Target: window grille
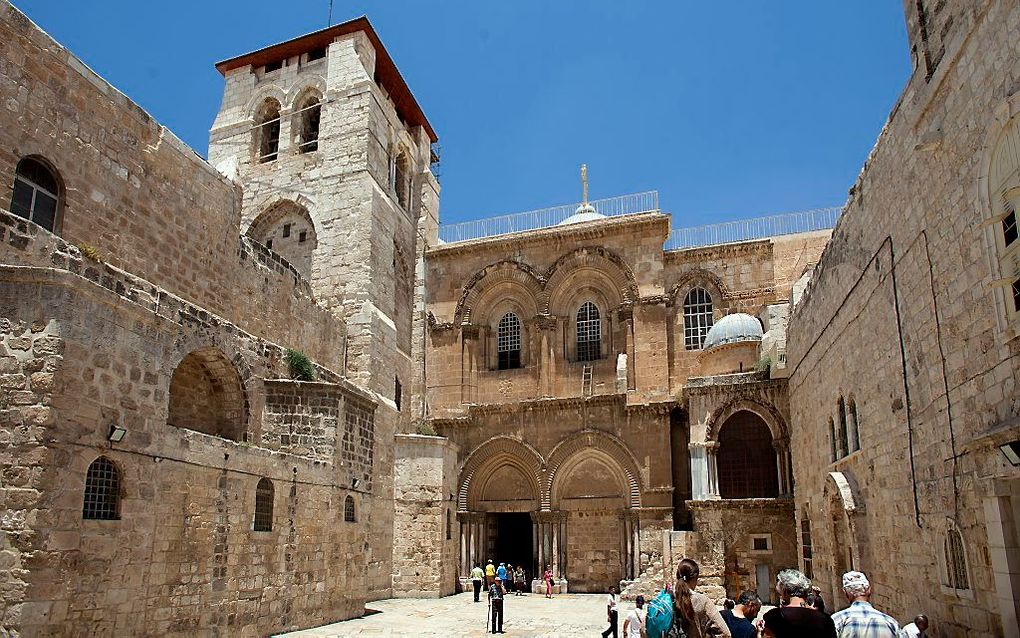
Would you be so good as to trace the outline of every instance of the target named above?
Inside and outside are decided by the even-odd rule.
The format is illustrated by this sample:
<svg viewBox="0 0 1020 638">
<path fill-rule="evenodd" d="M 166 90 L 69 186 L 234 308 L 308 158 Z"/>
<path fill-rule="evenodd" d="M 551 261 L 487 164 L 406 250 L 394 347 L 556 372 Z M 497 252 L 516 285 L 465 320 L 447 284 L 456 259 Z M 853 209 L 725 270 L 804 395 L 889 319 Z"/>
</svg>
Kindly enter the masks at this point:
<svg viewBox="0 0 1020 638">
<path fill-rule="evenodd" d="M 809 579 L 813 578 L 812 559 L 812 545 L 810 525 L 810 521 L 805 510 L 801 520 L 801 548 L 803 563 L 803 572 Z"/>
<path fill-rule="evenodd" d="M 520 368 L 521 342 L 521 327 L 519 318 L 514 312 L 507 312 L 500 320 L 497 330 L 497 342 L 498 370 Z"/>
<path fill-rule="evenodd" d="M 356 522 L 356 518 L 355 505 L 354 500 L 352 496 L 348 495 L 345 500 L 344 511 L 344 518 L 345 522 Z"/>
<path fill-rule="evenodd" d="M 963 590 L 970 589 L 967 571 L 965 553 L 962 537 L 958 530 L 950 528 L 947 532 L 944 550 L 947 576 L 946 585 L 954 589 Z"/>
<path fill-rule="evenodd" d="M 274 488 L 272 482 L 267 478 L 261 478 L 256 487 L 255 510 L 253 524 L 253 531 L 266 532 L 272 531 L 274 496 Z"/>
<path fill-rule="evenodd" d="M 32 158 L 24 158 L 17 165 L 10 210 L 14 214 L 28 219 L 50 231 L 54 231 L 59 201 L 59 184 L 56 177 L 45 164 Z"/>
<path fill-rule="evenodd" d="M 755 551 L 767 551 L 770 549 L 769 545 L 769 541 L 768 537 L 762 536 L 757 536 L 752 538 L 752 549 Z"/>
<path fill-rule="evenodd" d="M 718 475 L 719 493 L 722 499 L 775 498 L 779 496 L 777 457 L 770 429 L 760 417 L 748 411 L 741 411 L 728 419 L 723 425 L 719 433 L 719 448 L 716 459 Z"/>
<path fill-rule="evenodd" d="M 89 520 L 119 520 L 120 481 L 119 472 L 114 464 L 107 458 L 100 456 L 91 463 L 87 471 L 84 491 L 82 517 Z"/>
<path fill-rule="evenodd" d="M 601 322 L 599 310 L 591 301 L 586 301 L 578 310 L 576 316 L 576 333 L 577 361 L 593 361 L 601 358 Z"/>
<path fill-rule="evenodd" d="M 701 288 L 694 288 L 686 295 L 683 306 L 684 316 L 684 334 L 685 350 L 697 350 L 702 348 L 705 338 L 713 324 L 713 304 L 711 296 L 707 291 Z"/>
</svg>

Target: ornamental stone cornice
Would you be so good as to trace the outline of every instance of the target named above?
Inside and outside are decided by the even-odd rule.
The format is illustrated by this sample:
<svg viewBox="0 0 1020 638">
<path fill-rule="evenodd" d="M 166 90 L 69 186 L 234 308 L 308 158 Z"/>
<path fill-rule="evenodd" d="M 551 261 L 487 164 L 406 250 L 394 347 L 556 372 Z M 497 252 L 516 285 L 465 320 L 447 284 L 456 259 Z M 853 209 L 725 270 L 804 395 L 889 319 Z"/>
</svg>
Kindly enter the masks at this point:
<svg viewBox="0 0 1020 638">
<path fill-rule="evenodd" d="M 639 229 L 661 227 L 662 243 L 666 240 L 669 229 L 669 216 L 661 213 L 639 213 L 631 215 L 624 215 L 563 226 L 555 226 L 490 237 L 441 244 L 426 251 L 426 258 L 443 259 L 482 251 L 515 253 L 526 245 L 532 247 L 553 243 L 558 244 L 596 240 L 624 233 L 631 234 Z"/>
<path fill-rule="evenodd" d="M 787 379 L 770 379 L 766 371 L 738 373 L 705 377 L 689 377 L 682 393 L 685 397 L 715 394 L 723 392 L 736 392 L 767 390 L 778 390 L 784 388 L 787 383 Z"/>
<path fill-rule="evenodd" d="M 715 258 L 761 253 L 771 256 L 773 244 L 772 239 L 763 239 L 689 248 L 669 250 L 664 252 L 664 256 L 667 261 L 691 261 L 710 260 Z"/>
</svg>

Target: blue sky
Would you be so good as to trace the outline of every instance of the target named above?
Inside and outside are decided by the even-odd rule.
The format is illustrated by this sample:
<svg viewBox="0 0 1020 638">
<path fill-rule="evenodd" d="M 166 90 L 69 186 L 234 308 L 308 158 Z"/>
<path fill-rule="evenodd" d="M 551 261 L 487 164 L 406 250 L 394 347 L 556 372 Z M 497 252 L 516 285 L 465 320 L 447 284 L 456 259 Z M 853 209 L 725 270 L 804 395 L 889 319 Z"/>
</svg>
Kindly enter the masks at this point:
<svg viewBox="0 0 1020 638">
<path fill-rule="evenodd" d="M 711 2 L 579 1 L 348 2 L 334 0 L 333 22 L 367 14 L 439 135 L 441 147 L 441 219 L 450 222 L 579 201 L 579 164 L 588 163 L 592 198 L 658 189 L 662 209 L 673 213 L 678 227 L 844 203 L 846 194 L 909 75 L 910 67 L 901 2 L 892 0 L 827 1 L 805 0 Z M 32 19 L 203 155 L 223 85 L 212 63 L 326 26 L 328 0 L 218 0 L 173 2 L 14 0 Z"/>
</svg>

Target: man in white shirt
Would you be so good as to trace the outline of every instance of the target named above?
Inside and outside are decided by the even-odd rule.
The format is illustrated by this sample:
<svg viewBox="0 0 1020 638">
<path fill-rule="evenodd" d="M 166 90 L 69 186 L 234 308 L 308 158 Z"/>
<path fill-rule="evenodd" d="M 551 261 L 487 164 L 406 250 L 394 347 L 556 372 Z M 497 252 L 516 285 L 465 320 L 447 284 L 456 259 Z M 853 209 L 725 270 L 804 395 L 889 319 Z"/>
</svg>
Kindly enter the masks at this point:
<svg viewBox="0 0 1020 638">
<path fill-rule="evenodd" d="M 926 638 L 929 625 L 928 618 L 922 614 L 917 616 L 913 620 L 913 622 L 905 626 L 900 634 L 906 638 Z"/>
<path fill-rule="evenodd" d="M 644 621 L 644 612 L 643 608 L 645 601 L 643 595 L 638 595 L 635 600 L 636 608 L 630 611 L 625 621 L 623 628 L 625 638 L 641 638 Z"/>
<path fill-rule="evenodd" d="M 610 634 L 614 638 L 618 638 L 618 616 L 616 594 L 617 588 L 610 586 L 607 600 L 607 619 L 609 623 L 609 627 L 602 633 L 603 638 L 607 638 Z"/>
</svg>

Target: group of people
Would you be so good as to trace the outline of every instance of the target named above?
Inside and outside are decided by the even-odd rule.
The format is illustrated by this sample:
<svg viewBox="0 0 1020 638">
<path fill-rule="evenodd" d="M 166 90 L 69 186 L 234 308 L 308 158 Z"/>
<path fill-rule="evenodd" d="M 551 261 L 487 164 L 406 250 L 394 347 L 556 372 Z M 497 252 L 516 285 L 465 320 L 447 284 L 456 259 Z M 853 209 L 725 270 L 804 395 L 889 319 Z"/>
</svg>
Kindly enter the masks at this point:
<svg viewBox="0 0 1020 638">
<path fill-rule="evenodd" d="M 490 627 L 492 633 L 505 633 L 502 628 L 503 624 L 503 599 L 509 593 L 516 595 L 525 595 L 528 589 L 526 575 L 522 565 L 515 567 L 501 562 L 497 567 L 490 558 L 483 570 L 480 564 L 476 562 L 471 572 L 471 577 L 473 589 L 473 602 L 480 602 L 480 594 L 483 582 L 486 584 L 491 615 L 491 623 Z M 543 577 L 546 598 L 552 598 L 553 590 L 553 572 L 547 565 Z"/>
<path fill-rule="evenodd" d="M 829 616 L 819 591 L 804 574 L 796 570 L 782 570 L 777 577 L 776 591 L 781 606 L 764 605 L 756 592 L 743 591 L 736 601 L 728 601 L 721 612 L 710 598 L 696 591 L 700 569 L 695 560 L 683 559 L 678 567 L 675 585 L 666 587 L 673 599 L 672 625 L 663 636 L 667 638 L 700 638 L 714 636 L 741 638 L 926 638 L 929 625 L 927 616 L 919 615 L 903 628 L 890 616 L 874 608 L 870 602 L 872 587 L 864 573 L 857 571 L 848 572 L 842 576 L 842 587 L 850 606 Z M 637 596 L 634 609 L 629 613 L 623 627 L 625 638 L 642 638 L 646 620 L 644 596 Z M 610 588 L 607 604 L 609 628 L 602 633 L 603 638 L 617 635 L 618 617 L 615 588 Z"/>
</svg>

